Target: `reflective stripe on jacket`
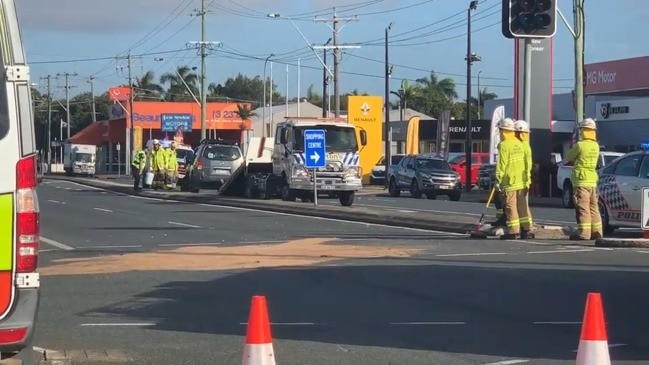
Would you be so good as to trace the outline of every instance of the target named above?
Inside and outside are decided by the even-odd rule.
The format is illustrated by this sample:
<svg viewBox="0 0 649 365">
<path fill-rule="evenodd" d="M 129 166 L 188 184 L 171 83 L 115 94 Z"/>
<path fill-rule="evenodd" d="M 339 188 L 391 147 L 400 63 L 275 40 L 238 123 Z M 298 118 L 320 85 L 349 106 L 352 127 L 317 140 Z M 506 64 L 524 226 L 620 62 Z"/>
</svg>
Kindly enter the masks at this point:
<svg viewBox="0 0 649 365">
<path fill-rule="evenodd" d="M 573 187 L 596 187 L 598 180 L 597 165 L 599 158 L 600 148 L 599 143 L 593 140 L 587 139 L 576 143 L 568 153 L 566 159 L 570 162 L 574 162 L 574 166 L 572 170 L 571 181 Z"/>
<path fill-rule="evenodd" d="M 151 167 L 154 171 L 161 170 L 165 170 L 167 167 L 167 163 L 166 159 L 167 155 L 164 149 L 158 149 L 157 151 L 152 149 L 151 154 Z"/>
<path fill-rule="evenodd" d="M 496 169 L 496 181 L 499 185 L 501 190 L 505 192 L 519 190 L 525 188 L 525 177 L 527 173 L 525 169 L 525 156 L 523 148 L 523 143 L 516 139 L 501 141 L 498 147 L 498 157 Z"/>
<path fill-rule="evenodd" d="M 141 171 L 145 168 L 146 164 L 146 159 L 147 157 L 145 152 L 141 150 L 137 151 L 133 158 L 132 162 L 132 166 L 135 168 L 139 169 Z"/>
</svg>

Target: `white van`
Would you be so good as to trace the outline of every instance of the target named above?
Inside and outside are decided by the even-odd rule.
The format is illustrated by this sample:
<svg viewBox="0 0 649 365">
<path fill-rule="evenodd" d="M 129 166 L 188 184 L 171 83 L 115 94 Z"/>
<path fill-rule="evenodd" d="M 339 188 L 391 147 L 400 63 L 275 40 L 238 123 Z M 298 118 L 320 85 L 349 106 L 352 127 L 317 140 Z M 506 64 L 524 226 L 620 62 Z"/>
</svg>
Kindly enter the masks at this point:
<svg viewBox="0 0 649 365">
<path fill-rule="evenodd" d="M 32 108 L 29 72 L 26 62 L 19 29 L 14 0 L 0 0 L 0 5 L 4 22 L 0 22 L 0 36 L 3 40 L 0 44 L 1 59 L 4 77 L 0 85 L 0 179 L 0 352 L 3 358 L 14 358 L 26 364 L 33 364 L 32 342 L 40 298 L 38 266 L 39 236 L 39 205 L 36 191 L 37 185 L 37 155 Z"/>
</svg>

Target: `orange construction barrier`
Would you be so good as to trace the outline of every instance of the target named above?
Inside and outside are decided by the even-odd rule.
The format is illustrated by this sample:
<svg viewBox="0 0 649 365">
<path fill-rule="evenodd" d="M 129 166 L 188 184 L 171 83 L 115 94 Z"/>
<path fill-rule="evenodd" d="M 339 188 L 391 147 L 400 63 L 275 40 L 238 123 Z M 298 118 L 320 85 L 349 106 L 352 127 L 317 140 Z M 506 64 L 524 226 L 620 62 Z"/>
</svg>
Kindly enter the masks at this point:
<svg viewBox="0 0 649 365">
<path fill-rule="evenodd" d="M 577 353 L 576 365 L 610 365 L 611 361 L 609 351 L 606 327 L 601 295 L 600 293 L 589 293 L 587 297 L 579 345 Z"/>
<path fill-rule="evenodd" d="M 276 365 L 271 333 L 270 324 L 265 296 L 253 296 L 247 327 L 246 340 L 244 350 L 242 365 Z"/>
</svg>

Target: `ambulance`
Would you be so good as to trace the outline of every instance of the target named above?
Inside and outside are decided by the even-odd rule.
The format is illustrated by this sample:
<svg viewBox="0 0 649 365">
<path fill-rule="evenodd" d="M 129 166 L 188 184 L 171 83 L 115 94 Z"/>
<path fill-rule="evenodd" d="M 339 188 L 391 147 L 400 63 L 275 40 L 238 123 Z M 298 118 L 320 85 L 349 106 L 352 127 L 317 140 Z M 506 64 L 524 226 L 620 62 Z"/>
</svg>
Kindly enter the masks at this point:
<svg viewBox="0 0 649 365">
<path fill-rule="evenodd" d="M 0 23 L 0 44 L 1 60 L 4 71 L 3 83 L 0 91 L 0 153 L 3 157 L 0 161 L 0 260 L 0 351 L 2 359 L 14 359 L 26 364 L 33 364 L 33 353 L 31 343 L 34 333 L 40 297 L 38 266 L 39 236 L 39 206 L 37 194 L 37 157 L 31 97 L 29 68 L 27 67 L 17 17 L 14 0 L 0 0 L 0 15 L 4 21 Z"/>
</svg>

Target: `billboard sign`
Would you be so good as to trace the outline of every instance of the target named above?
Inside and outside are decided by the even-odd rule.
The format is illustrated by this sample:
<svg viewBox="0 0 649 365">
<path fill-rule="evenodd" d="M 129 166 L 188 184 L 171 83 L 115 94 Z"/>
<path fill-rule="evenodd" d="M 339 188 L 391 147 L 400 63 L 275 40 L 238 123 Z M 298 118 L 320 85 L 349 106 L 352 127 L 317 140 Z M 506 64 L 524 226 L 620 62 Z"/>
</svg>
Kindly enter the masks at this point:
<svg viewBox="0 0 649 365">
<path fill-rule="evenodd" d="M 181 126 L 185 132 L 191 132 L 192 128 L 192 115 L 187 113 L 181 114 L 161 114 L 160 118 L 161 122 L 161 131 L 166 132 L 176 132 Z"/>
</svg>

